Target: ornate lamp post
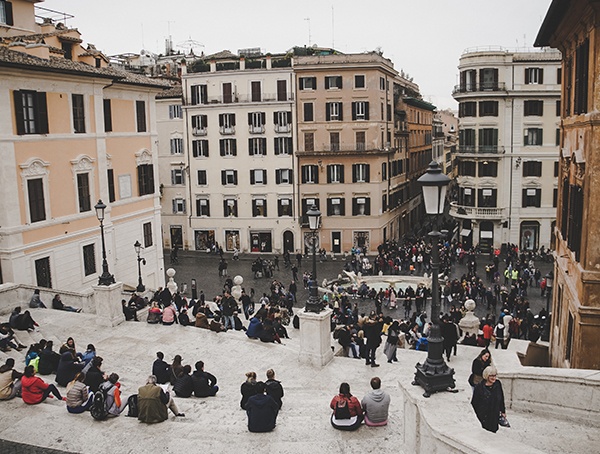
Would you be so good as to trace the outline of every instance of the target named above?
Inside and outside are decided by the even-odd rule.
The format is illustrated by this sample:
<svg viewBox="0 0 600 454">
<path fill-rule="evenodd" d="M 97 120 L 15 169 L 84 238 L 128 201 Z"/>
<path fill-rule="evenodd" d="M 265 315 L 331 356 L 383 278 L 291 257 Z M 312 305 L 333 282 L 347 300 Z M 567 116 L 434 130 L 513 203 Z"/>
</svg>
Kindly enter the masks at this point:
<svg viewBox="0 0 600 454">
<path fill-rule="evenodd" d="M 140 254 L 142 247 L 139 241 L 137 239 L 134 244 L 134 248 L 136 252 L 137 256 L 138 268 L 138 285 L 136 288 L 136 292 L 144 292 L 145 290 L 145 286 L 143 285 L 141 273 L 141 264 L 146 265 L 146 259 L 140 257 Z"/>
<path fill-rule="evenodd" d="M 100 199 L 95 206 L 96 216 L 100 223 L 101 234 L 102 244 L 102 255 L 103 259 L 102 266 L 103 272 L 98 281 L 98 285 L 108 286 L 115 283 L 115 280 L 113 275 L 109 273 L 108 264 L 106 258 L 106 252 L 103 222 L 105 216 L 105 212 L 106 206 Z"/>
<path fill-rule="evenodd" d="M 444 174 L 436 161 L 432 161 L 426 173 L 417 180 L 423 187 L 423 196 L 426 213 L 434 216 L 434 230 L 428 234 L 432 241 L 432 293 L 431 320 L 433 324 L 428 339 L 428 355 L 426 361 L 422 364 L 417 362 L 413 385 L 421 385 L 425 391 L 424 396 L 428 397 L 435 392 L 448 390 L 455 387 L 454 370 L 446 365 L 443 359 L 443 339 L 441 335 L 439 315 L 440 309 L 439 286 L 439 239 L 442 233 L 438 231 L 438 216 L 443 214 L 447 187 L 450 182 L 449 178 Z"/>
<path fill-rule="evenodd" d="M 305 310 L 308 312 L 320 313 L 323 307 L 319 297 L 318 292 L 316 261 L 316 250 L 318 230 L 320 226 L 321 213 L 314 204 L 307 212 L 307 216 L 309 221 L 309 225 L 312 235 L 312 275 L 309 298 L 306 304 Z"/>
</svg>

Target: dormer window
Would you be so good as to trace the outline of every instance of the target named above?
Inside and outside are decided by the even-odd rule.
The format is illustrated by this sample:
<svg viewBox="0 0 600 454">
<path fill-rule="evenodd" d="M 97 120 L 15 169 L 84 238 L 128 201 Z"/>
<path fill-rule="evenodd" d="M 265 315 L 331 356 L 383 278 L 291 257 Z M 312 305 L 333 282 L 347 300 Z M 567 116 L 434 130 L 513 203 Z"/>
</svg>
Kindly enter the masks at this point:
<svg viewBox="0 0 600 454">
<path fill-rule="evenodd" d="M 67 59 L 72 60 L 73 58 L 72 50 L 73 48 L 72 43 L 66 42 L 61 42 L 61 47 L 64 53 L 64 58 Z"/>
</svg>

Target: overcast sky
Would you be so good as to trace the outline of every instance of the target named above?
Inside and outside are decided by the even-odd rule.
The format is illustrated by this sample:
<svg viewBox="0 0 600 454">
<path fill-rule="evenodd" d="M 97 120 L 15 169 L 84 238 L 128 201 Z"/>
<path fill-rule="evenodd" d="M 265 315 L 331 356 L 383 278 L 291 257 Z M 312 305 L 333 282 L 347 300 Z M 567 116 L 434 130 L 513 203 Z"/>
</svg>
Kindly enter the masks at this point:
<svg viewBox="0 0 600 454">
<path fill-rule="evenodd" d="M 196 52 L 210 54 L 226 49 L 236 53 L 238 49 L 257 47 L 272 53 L 283 52 L 296 45 L 314 45 L 333 47 L 346 54 L 381 49 L 386 57 L 392 60 L 396 69 L 407 72 L 420 87 L 421 95 L 439 108 L 457 108 L 450 92 L 457 81 L 457 67 L 460 56 L 466 48 L 497 46 L 511 49 L 531 47 L 552 0 L 381 0 L 377 1 L 341 0 L 308 0 L 298 1 L 276 0 L 223 0 L 219 1 L 193 0 L 45 0 L 40 6 L 76 16 L 67 20 L 67 25 L 78 28 L 85 43 L 92 43 L 108 55 L 129 52 L 139 53 L 143 49 L 164 54 L 166 36 L 170 34 L 176 50 L 189 49 L 192 44 Z"/>
</svg>

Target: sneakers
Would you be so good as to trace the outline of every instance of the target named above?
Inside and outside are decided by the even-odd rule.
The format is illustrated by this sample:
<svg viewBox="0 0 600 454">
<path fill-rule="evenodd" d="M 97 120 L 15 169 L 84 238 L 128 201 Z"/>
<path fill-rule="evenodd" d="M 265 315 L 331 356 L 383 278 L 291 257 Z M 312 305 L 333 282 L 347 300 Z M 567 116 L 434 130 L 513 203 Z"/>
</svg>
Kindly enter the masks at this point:
<svg viewBox="0 0 600 454">
<path fill-rule="evenodd" d="M 372 364 L 371 362 L 371 367 L 379 367 L 380 365 L 373 362 Z"/>
<path fill-rule="evenodd" d="M 183 413 L 180 413 L 176 414 L 176 417 L 185 417 L 185 414 Z"/>
</svg>

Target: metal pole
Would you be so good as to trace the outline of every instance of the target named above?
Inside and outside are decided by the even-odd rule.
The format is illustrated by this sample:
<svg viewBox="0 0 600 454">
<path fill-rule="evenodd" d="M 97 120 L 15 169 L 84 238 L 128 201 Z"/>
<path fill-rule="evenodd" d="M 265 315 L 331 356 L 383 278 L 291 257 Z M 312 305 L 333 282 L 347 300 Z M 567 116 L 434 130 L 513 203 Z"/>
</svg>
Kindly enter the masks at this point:
<svg viewBox="0 0 600 454">
<path fill-rule="evenodd" d="M 102 249 L 102 253 L 103 261 L 102 265 L 103 271 L 102 275 L 99 278 L 98 285 L 110 285 L 115 283 L 114 276 L 109 273 L 108 265 L 106 257 L 106 253 L 105 240 L 104 233 L 103 222 L 101 219 L 100 224 L 101 231 Z"/>
<path fill-rule="evenodd" d="M 145 287 L 143 284 L 141 272 L 141 264 L 143 261 L 145 265 L 145 260 L 144 258 L 140 258 L 140 255 L 138 251 L 137 255 L 138 267 L 138 285 L 136 289 L 137 292 L 143 292 L 145 291 Z"/>
</svg>

